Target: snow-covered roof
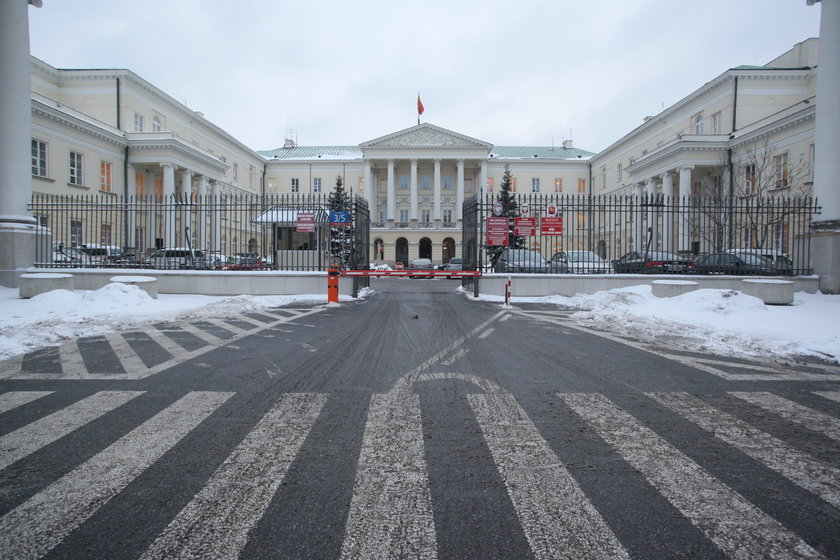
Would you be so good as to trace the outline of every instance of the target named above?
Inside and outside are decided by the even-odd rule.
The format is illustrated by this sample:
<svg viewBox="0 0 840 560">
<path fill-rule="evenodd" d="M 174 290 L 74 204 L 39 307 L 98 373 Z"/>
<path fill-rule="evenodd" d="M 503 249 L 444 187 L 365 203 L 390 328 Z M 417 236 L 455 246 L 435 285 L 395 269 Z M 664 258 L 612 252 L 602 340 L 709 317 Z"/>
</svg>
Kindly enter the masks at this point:
<svg viewBox="0 0 840 560">
<path fill-rule="evenodd" d="M 269 160 L 312 160 L 316 159 L 329 160 L 343 160 L 362 159 L 363 155 L 362 152 L 358 146 L 295 146 L 289 147 L 283 147 L 272 150 L 264 151 L 257 151 L 260 155 Z"/>
</svg>

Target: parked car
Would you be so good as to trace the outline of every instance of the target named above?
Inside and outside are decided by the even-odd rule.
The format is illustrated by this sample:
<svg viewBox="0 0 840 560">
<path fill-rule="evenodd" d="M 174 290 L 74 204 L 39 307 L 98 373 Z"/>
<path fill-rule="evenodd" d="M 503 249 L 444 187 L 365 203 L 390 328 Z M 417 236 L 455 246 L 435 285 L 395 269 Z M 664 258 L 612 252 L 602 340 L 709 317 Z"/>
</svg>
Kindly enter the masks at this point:
<svg viewBox="0 0 840 560">
<path fill-rule="evenodd" d="M 196 259 L 195 268 L 201 270 L 221 270 L 228 259 L 225 255 L 218 253 L 205 253 Z"/>
<path fill-rule="evenodd" d="M 562 251 L 554 254 L 550 261 L 559 267 L 565 266 L 569 273 L 608 273 L 611 269 L 611 264 L 592 251 L 579 251 Z"/>
<path fill-rule="evenodd" d="M 257 257 L 245 256 L 238 256 L 238 255 L 228 259 L 224 264 L 222 268 L 225 270 L 237 271 L 260 270 L 265 269 L 265 266 L 261 259 Z"/>
<path fill-rule="evenodd" d="M 81 244 L 79 248 L 83 252 L 90 258 L 90 264 L 93 266 L 105 267 L 118 265 L 125 256 L 123 249 L 117 246 L 94 244 Z"/>
<path fill-rule="evenodd" d="M 777 269 L 783 274 L 793 274 L 793 262 L 787 255 L 779 251 L 767 249 L 729 249 L 728 253 L 740 256 L 747 255 L 756 255 L 761 256 L 769 260 L 773 265 Z"/>
<path fill-rule="evenodd" d="M 171 269 L 194 268 L 198 260 L 203 257 L 203 252 L 199 250 L 191 250 L 188 248 L 164 248 L 158 250 L 149 257 L 144 263 L 146 266 L 157 269 Z"/>
<path fill-rule="evenodd" d="M 760 255 L 747 254 L 715 253 L 700 257 L 695 264 L 695 271 L 700 274 L 758 275 L 779 275 L 783 273 L 771 260 Z"/>
<path fill-rule="evenodd" d="M 418 258 L 412 260 L 409 265 L 409 269 L 414 270 L 433 270 L 434 268 L 433 264 L 431 259 L 425 258 Z M 409 275 L 409 278 L 413 278 L 413 276 Z"/>
<path fill-rule="evenodd" d="M 498 273 L 540 273 L 565 272 L 566 269 L 547 261 L 540 252 L 532 250 L 522 249 L 503 249 L 495 263 L 493 270 Z"/>
<path fill-rule="evenodd" d="M 463 271 L 463 259 L 461 258 L 454 257 L 449 260 L 449 262 L 444 264 L 440 266 L 443 270 L 452 271 Z M 453 278 L 451 275 L 446 278 Z"/>
<path fill-rule="evenodd" d="M 55 242 L 53 245 L 53 262 L 60 262 L 62 266 L 73 267 L 87 267 L 91 266 L 91 259 L 89 255 L 74 247 L 68 246 L 61 242 Z"/>
<path fill-rule="evenodd" d="M 694 263 L 692 259 L 667 252 L 657 251 L 646 252 L 648 253 L 630 252 L 620 258 L 612 261 L 613 272 L 620 273 L 661 274 L 679 274 L 692 273 L 694 269 Z"/>
</svg>

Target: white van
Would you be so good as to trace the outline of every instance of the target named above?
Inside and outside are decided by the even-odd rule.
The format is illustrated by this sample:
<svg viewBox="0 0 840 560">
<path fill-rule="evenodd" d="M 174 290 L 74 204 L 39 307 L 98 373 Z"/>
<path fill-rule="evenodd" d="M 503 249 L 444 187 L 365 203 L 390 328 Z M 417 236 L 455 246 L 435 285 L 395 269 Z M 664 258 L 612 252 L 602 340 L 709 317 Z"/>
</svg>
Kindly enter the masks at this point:
<svg viewBox="0 0 840 560">
<path fill-rule="evenodd" d="M 94 266 L 104 266 L 121 262 L 126 257 L 121 247 L 116 246 L 93 244 L 81 244 L 78 248 L 90 258 L 90 263 Z"/>
<path fill-rule="evenodd" d="M 196 264 L 203 256 L 203 252 L 199 250 L 192 250 L 188 248 L 165 248 L 158 250 L 149 257 L 145 262 L 146 265 L 156 269 L 171 269 L 194 268 Z"/>
</svg>

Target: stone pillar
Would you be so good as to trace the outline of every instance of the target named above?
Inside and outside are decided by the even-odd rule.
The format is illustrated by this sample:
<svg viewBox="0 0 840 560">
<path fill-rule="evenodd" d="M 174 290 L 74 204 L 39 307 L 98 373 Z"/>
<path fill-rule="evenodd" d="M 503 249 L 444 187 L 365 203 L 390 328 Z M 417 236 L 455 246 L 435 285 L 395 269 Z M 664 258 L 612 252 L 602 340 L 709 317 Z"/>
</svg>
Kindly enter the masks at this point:
<svg viewBox="0 0 840 560">
<path fill-rule="evenodd" d="M 456 202 L 456 206 L 455 210 L 456 214 L 455 221 L 460 222 L 462 218 L 462 211 L 464 196 L 464 160 L 460 159 L 457 162 L 457 179 Z"/>
<path fill-rule="evenodd" d="M 220 222 L 220 188 L 218 180 L 210 179 L 211 192 L 210 203 L 210 221 L 211 235 L 209 249 L 216 252 L 221 251 Z"/>
<path fill-rule="evenodd" d="M 378 221 L 378 217 L 376 214 L 376 186 L 374 182 L 371 162 L 366 159 L 364 166 L 365 196 L 369 206 L 370 216 L 372 221 Z"/>
<path fill-rule="evenodd" d="M 18 276 L 35 263 L 36 235 L 40 230 L 27 208 L 32 196 L 31 157 L 31 65 L 29 43 L 28 4 L 40 7 L 40 0 L 2 0 L 0 4 L 0 97 L 0 168 L 2 175 L 0 186 L 0 286 L 18 287 Z M 52 251 L 48 243 L 41 252 Z M 49 234 L 43 237 L 49 241 Z"/>
<path fill-rule="evenodd" d="M 691 194 L 691 179 L 693 166 L 687 166 L 679 168 L 679 210 L 678 214 L 679 218 L 678 227 L 678 249 L 681 251 L 690 251 L 691 237 L 691 206 L 690 202 Z"/>
<path fill-rule="evenodd" d="M 418 220 L 418 205 L 419 201 L 418 196 L 418 163 L 416 159 L 412 159 L 410 162 L 410 202 L 409 219 L 415 227 Z"/>
<path fill-rule="evenodd" d="M 647 218 L 646 228 L 644 234 L 644 239 L 643 246 L 652 251 L 657 249 L 657 238 L 658 234 L 656 226 L 656 214 L 654 205 L 656 194 L 656 184 L 654 178 L 650 178 L 646 180 L 645 198 L 647 206 L 647 210 L 646 214 Z M 648 240 L 650 240 L 650 244 L 648 246 Z"/>
<path fill-rule="evenodd" d="M 163 236 L 165 248 L 171 248 L 176 246 L 177 234 L 176 224 L 175 185 L 175 170 L 173 164 L 167 163 L 161 164 L 163 172 L 163 208 L 164 214 L 163 225 L 164 229 Z"/>
<path fill-rule="evenodd" d="M 433 218 L 435 222 L 435 227 L 440 227 L 440 223 L 442 218 L 441 207 L 441 159 L 435 159 L 434 161 L 433 210 Z"/>
<path fill-rule="evenodd" d="M 673 252 L 674 246 L 673 225 L 676 217 L 678 207 L 675 203 L 674 192 L 673 173 L 666 172 L 661 175 L 662 183 L 662 192 L 664 200 L 663 213 L 663 241 L 662 250 L 669 252 Z"/>
<path fill-rule="evenodd" d="M 395 182 L 395 164 L 394 160 L 389 160 L 387 163 L 387 221 L 393 223 L 396 218 L 396 205 Z"/>
<path fill-rule="evenodd" d="M 196 249 L 206 250 L 208 248 L 206 236 L 207 218 L 207 195 L 208 179 L 206 175 L 201 175 L 198 179 L 198 208 L 196 230 L 195 234 L 196 240 Z"/>
<path fill-rule="evenodd" d="M 825 293 L 840 294 L 840 185 L 840 159 L 836 156 L 840 148 L 840 52 L 840 0 L 821 0 L 819 59 L 817 68 L 814 183 L 813 193 L 822 208 L 821 215 L 814 215 L 813 233 L 810 245 L 810 261 L 814 272 L 820 276 L 820 290 Z M 807 0 L 808 5 L 816 4 L 818 0 Z"/>
</svg>

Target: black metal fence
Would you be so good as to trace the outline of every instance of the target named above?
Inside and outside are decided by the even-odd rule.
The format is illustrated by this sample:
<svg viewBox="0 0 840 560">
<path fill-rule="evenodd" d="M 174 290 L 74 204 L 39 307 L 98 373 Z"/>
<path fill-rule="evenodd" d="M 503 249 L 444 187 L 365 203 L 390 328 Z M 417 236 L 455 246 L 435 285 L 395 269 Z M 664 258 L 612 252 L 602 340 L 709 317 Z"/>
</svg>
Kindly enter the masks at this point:
<svg viewBox="0 0 840 560">
<path fill-rule="evenodd" d="M 498 269 L 498 259 L 505 247 L 498 236 L 507 237 L 507 246 L 540 252 L 545 260 L 562 266 L 544 266 L 544 272 L 730 272 L 721 263 L 716 270 L 699 266 L 706 255 L 723 253 L 741 255 L 770 255 L 787 264 L 775 270 L 784 274 L 810 274 L 810 237 L 812 216 L 820 211 L 814 198 L 781 196 L 733 198 L 667 198 L 663 196 L 547 194 L 516 193 L 515 210 L 506 214 L 494 195 L 464 203 L 464 256 L 466 269 Z M 664 267 L 636 270 L 621 265 L 637 256 L 643 260 L 654 253 L 677 256 L 681 262 L 691 264 L 677 270 Z M 586 261 L 598 260 L 584 252 L 591 252 L 607 264 L 602 267 L 587 265 Z M 473 224 L 475 251 L 469 249 L 468 224 Z M 585 263 L 577 267 L 571 262 L 576 257 Z"/>
<path fill-rule="evenodd" d="M 319 194 L 186 196 L 130 198 L 111 195 L 66 196 L 35 194 L 29 208 L 41 227 L 37 232 L 36 266 L 81 267 L 121 267 L 130 268 L 256 270 L 264 269 L 314 271 L 325 270 L 333 264 L 348 268 L 367 268 L 369 264 L 369 211 L 365 199 L 350 195 L 344 210 L 347 214 L 332 224 L 328 192 Z"/>
</svg>

